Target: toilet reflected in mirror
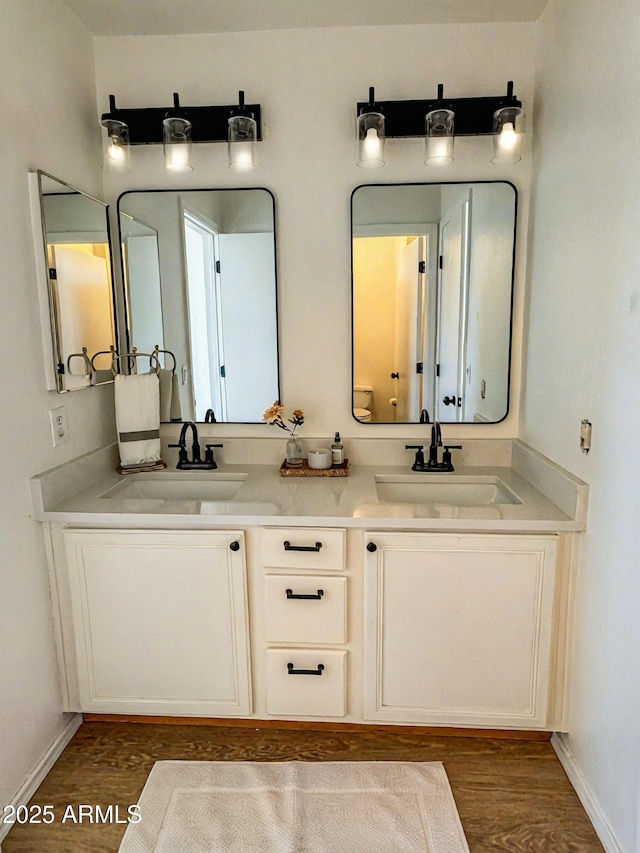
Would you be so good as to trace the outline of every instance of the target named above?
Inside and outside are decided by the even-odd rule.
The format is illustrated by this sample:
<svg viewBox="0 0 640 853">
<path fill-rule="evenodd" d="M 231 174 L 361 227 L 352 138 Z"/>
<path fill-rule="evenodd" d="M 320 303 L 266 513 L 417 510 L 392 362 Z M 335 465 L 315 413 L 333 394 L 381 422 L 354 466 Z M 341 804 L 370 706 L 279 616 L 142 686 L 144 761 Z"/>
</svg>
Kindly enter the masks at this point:
<svg viewBox="0 0 640 853">
<path fill-rule="evenodd" d="M 372 386 L 362 385 L 354 385 L 353 390 L 353 414 L 356 419 L 361 422 L 371 422 L 372 416 L 372 398 L 373 390 Z"/>
</svg>

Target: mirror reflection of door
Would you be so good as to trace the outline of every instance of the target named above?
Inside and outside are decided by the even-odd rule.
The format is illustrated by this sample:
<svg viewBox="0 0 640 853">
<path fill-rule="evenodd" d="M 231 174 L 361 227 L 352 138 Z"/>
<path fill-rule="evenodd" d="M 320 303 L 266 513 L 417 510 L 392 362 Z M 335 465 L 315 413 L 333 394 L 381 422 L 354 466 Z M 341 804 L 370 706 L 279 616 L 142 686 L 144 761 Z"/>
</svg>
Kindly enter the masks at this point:
<svg viewBox="0 0 640 853">
<path fill-rule="evenodd" d="M 224 355 L 221 328 L 222 324 L 220 299 L 218 230 L 214 223 L 207 222 L 203 216 L 185 211 L 183 215 L 186 287 L 187 293 L 192 403 L 195 420 L 204 420 L 206 411 L 212 410 L 220 421 L 227 421 L 227 409 L 224 382 Z"/>
<path fill-rule="evenodd" d="M 404 244 L 399 251 L 396 287 L 396 327 L 395 332 L 396 350 L 397 394 L 396 421 L 401 422 L 414 422 L 422 419 L 432 421 L 435 403 L 434 362 L 436 343 L 436 299 L 437 285 L 436 260 L 437 230 L 429 225 L 420 236 L 407 235 L 403 238 Z"/>
<path fill-rule="evenodd" d="M 467 319 L 471 193 L 467 190 L 462 200 L 456 202 L 440 224 L 440 250 L 438 298 L 439 307 L 438 316 L 436 398 L 437 402 L 436 411 L 438 421 L 464 422 Z"/>
<path fill-rule="evenodd" d="M 164 341 L 162 321 L 160 274 L 158 256 L 158 238 L 157 231 L 134 219 L 127 219 L 122 235 L 123 270 L 129 311 L 129 325 L 131 336 L 136 342 L 137 349 L 141 352 L 152 352 L 156 345 L 164 350 Z M 131 281 L 137 282 L 134 288 L 129 287 Z"/>
<path fill-rule="evenodd" d="M 272 235 L 262 233 L 221 234 L 215 226 L 196 214 L 184 212 L 185 258 L 188 304 L 194 419 L 203 421 L 209 408 L 215 413 L 217 420 L 228 422 L 245 422 L 254 420 L 264 395 L 263 389 L 272 381 L 273 368 L 277 355 L 271 330 L 276 316 L 271 316 L 275 283 L 272 273 Z"/>
<path fill-rule="evenodd" d="M 254 420 L 267 391 L 273 391 L 277 400 L 277 389 L 273 379 L 277 374 L 277 354 L 276 337 L 272 334 L 277 322 L 274 303 L 275 281 L 273 261 L 273 234 L 254 232 L 220 234 L 221 325 L 224 351 L 226 404 L 227 420 L 233 422 L 250 422 Z"/>
<path fill-rule="evenodd" d="M 65 391 L 90 385 L 90 378 L 85 361 L 80 355 L 85 347 L 89 358 L 108 347 L 112 339 L 111 289 L 107 258 L 103 247 L 89 243 L 50 245 L 50 269 L 55 269 L 56 275 L 52 281 L 63 364 L 65 364 Z"/>
<path fill-rule="evenodd" d="M 353 236 L 354 331 L 354 385 L 370 386 L 374 389 L 371 402 L 372 422 L 396 422 L 418 421 L 423 410 L 433 417 L 435 388 L 433 383 L 436 333 L 436 296 L 437 226 L 432 224 L 416 225 L 397 225 L 384 227 L 387 233 L 380 236 Z M 362 229 L 375 232 L 376 228 Z"/>
</svg>

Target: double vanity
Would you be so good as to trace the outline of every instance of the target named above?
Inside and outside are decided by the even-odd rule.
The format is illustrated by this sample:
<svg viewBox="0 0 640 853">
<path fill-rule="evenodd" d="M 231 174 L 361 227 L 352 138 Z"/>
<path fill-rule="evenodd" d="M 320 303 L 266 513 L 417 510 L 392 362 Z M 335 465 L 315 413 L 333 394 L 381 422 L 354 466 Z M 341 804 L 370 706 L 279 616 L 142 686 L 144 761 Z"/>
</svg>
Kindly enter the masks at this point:
<svg viewBox="0 0 640 853">
<path fill-rule="evenodd" d="M 463 451 L 454 451 L 454 473 L 414 473 L 403 441 L 354 439 L 348 477 L 279 477 L 282 441 L 226 439 L 215 471 L 177 471 L 167 450 L 168 470 L 124 477 L 116 474 L 117 448 L 107 447 L 31 480 L 36 518 L 43 523 L 48 551 L 60 673 L 66 710 L 106 714 L 219 717 L 561 731 L 565 726 L 576 544 L 586 525 L 587 486 L 517 440 L 466 440 Z"/>
<path fill-rule="evenodd" d="M 484 427 L 505 420 L 510 397 L 517 189 L 507 181 L 362 185 L 351 193 L 352 410 L 356 436 L 348 441 L 349 476 L 279 476 L 285 447 L 281 438 L 227 438 L 234 423 L 256 437 L 266 402 L 280 399 L 275 195 L 263 188 L 128 191 L 118 201 L 119 239 L 110 244 L 107 205 L 40 171 L 30 178 L 47 387 L 62 393 L 112 381 L 114 373 L 162 369 L 159 422 L 198 422 L 212 434 L 203 463 L 219 462 L 215 470 L 191 470 L 201 457 L 166 444 L 170 427 L 159 429 L 168 470 L 119 476 L 117 446 L 107 447 L 32 479 L 35 516 L 44 525 L 64 706 L 70 712 L 425 725 L 503 729 L 562 730 L 566 727 L 576 543 L 586 524 L 587 486 L 517 440 L 480 438 L 442 449 L 432 421 Z M 88 280 L 102 297 L 97 312 L 69 283 Z M 415 443 L 377 437 L 376 424 L 389 436 L 406 426 Z M 428 460 L 423 450 L 430 428 L 433 436 Z"/>
</svg>

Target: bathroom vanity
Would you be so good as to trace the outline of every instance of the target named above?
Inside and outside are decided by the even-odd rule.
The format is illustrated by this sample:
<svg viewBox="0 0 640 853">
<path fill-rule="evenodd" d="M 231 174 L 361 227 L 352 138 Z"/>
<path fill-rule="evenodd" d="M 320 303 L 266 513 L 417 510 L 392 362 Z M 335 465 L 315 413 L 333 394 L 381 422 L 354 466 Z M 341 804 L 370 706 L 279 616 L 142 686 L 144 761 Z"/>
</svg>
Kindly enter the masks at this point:
<svg viewBox="0 0 640 853">
<path fill-rule="evenodd" d="M 104 714 L 221 717 L 562 731 L 570 667 L 570 638 L 575 544 L 586 523 L 587 486 L 516 440 L 468 441 L 452 475 L 426 475 L 410 471 L 407 464 L 370 465 L 366 449 L 355 448 L 348 478 L 282 478 L 275 464 L 238 464 L 232 441 L 224 443 L 227 460 L 214 472 L 163 472 L 123 477 L 114 472 L 113 448 L 107 448 L 32 480 L 36 517 L 43 523 L 49 558 L 57 643 L 65 709 Z M 492 446 L 491 464 L 478 464 Z"/>
</svg>

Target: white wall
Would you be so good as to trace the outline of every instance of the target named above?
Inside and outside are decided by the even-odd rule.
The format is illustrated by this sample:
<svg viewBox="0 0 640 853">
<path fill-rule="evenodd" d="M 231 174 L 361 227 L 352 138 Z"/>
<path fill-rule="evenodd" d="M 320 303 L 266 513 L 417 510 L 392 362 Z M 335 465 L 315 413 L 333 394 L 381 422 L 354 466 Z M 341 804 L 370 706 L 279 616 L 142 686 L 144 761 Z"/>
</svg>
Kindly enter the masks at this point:
<svg viewBox="0 0 640 853">
<path fill-rule="evenodd" d="M 96 118 L 91 38 L 61 3 L 38 0 L 2 0 L 0 38 L 4 126 L 0 164 L 0 277 L 2 297 L 0 320 L 2 418 L 2 463 L 0 487 L 0 803 L 8 803 L 64 726 L 57 675 L 47 574 L 40 526 L 31 519 L 29 477 L 114 439 L 111 385 L 61 396 L 44 390 L 44 373 L 34 274 L 34 254 L 26 173 L 38 167 L 93 194 L 101 195 L 99 135 Z M 47 409 L 62 404 L 67 408 L 70 443 L 53 450 Z"/>
<path fill-rule="evenodd" d="M 355 104 L 367 98 L 370 84 L 380 99 L 426 98 L 435 95 L 439 81 L 451 97 L 505 93 L 507 80 L 514 80 L 516 94 L 531 108 L 535 23 L 515 24 L 348 28 L 161 37 L 102 37 L 96 39 L 97 112 L 108 109 L 108 94 L 114 94 L 119 107 L 162 106 L 171 103 L 172 92 L 177 91 L 183 104 L 234 104 L 242 87 L 248 102 L 262 103 L 265 141 L 258 145 L 258 171 L 240 176 L 228 169 L 226 144 L 193 145 L 195 172 L 169 177 L 163 169 L 162 146 L 139 146 L 132 151 L 133 172 L 125 176 L 105 176 L 109 200 L 128 188 L 267 186 L 276 196 L 279 269 L 282 399 L 287 408 L 305 409 L 304 435 L 383 436 L 424 437 L 424 427 L 364 426 L 351 417 L 350 196 L 356 185 L 372 182 L 461 180 L 506 178 L 514 181 L 521 193 L 519 264 L 512 415 L 499 426 L 447 427 L 447 436 L 516 436 L 518 427 L 521 315 L 529 182 L 529 158 L 510 168 L 491 165 L 491 138 L 456 140 L 456 162 L 445 171 L 424 166 L 424 140 L 394 140 L 387 142 L 387 166 L 374 172 L 356 167 Z M 218 425 L 216 435 L 264 435 L 264 426 L 239 427 Z"/>
<path fill-rule="evenodd" d="M 97 106 L 93 91 L 92 40 L 56 0 L 3 0 L 0 51 L 8 84 L 2 89 L 6 114 L 14 116 L 18 144 L 1 158 L 0 255 L 4 310 L 1 317 L 4 452 L 0 509 L 2 553 L 0 589 L 0 801 L 8 801 L 63 725 L 57 686 L 44 553 L 38 526 L 32 521 L 27 477 L 113 439 L 110 387 L 59 397 L 44 391 L 35 293 L 26 170 L 39 167 L 100 196 L 98 115 L 114 92 L 120 106 L 161 106 L 177 91 L 185 104 L 234 103 L 239 87 L 264 106 L 265 140 L 258 149 L 259 171 L 243 178 L 227 170 L 225 146 L 194 146 L 196 172 L 186 177 L 166 178 L 160 147 L 134 150 L 130 176 L 107 178 L 110 201 L 127 188 L 265 185 L 276 193 L 281 307 L 283 397 L 288 406 L 307 409 L 308 434 L 372 435 L 350 418 L 350 291 L 349 196 L 356 185 L 370 181 L 510 179 L 519 187 L 520 205 L 513 392 L 517 401 L 530 160 L 509 168 L 490 165 L 491 140 L 457 140 L 457 162 L 445 174 L 424 167 L 421 141 L 388 142 L 388 166 L 373 176 L 355 167 L 354 106 L 374 84 L 379 98 L 427 97 L 441 80 L 450 96 L 499 93 L 509 78 L 530 112 L 533 105 L 535 24 L 451 25 L 135 38 L 96 39 Z M 637 513 L 638 454 L 634 449 L 640 423 L 640 389 L 636 366 L 640 341 L 638 294 L 640 189 L 637 146 L 640 138 L 634 59 L 640 36 L 635 0 L 618 0 L 614 16 L 593 0 L 552 0 L 540 24 L 535 121 L 537 163 L 531 248 L 528 364 L 523 402 L 523 438 L 592 484 L 590 521 L 579 585 L 576 676 L 569 748 L 625 853 L 631 852 L 637 836 L 638 772 L 639 548 Z M 71 438 L 67 447 L 51 448 L 47 409 L 62 402 L 68 410 Z M 513 414 L 500 426 L 447 428 L 452 435 L 516 435 L 519 419 Z M 587 458 L 576 450 L 580 418 L 594 420 L 594 449 Z M 397 435 L 397 428 L 380 426 L 374 435 Z M 419 426 L 401 433 L 419 436 Z"/>
<path fill-rule="evenodd" d="M 578 578 L 576 653 L 570 734 L 564 741 L 603 821 L 624 853 L 639 850 L 640 710 L 640 526 L 639 522 L 640 350 L 640 236 L 640 182 L 637 48 L 640 41 L 640 17 L 636 0 L 620 0 L 606 7 L 598 0 L 552 0 L 539 22 L 536 93 L 535 172 L 531 220 L 528 345 L 521 437 L 545 454 L 591 484 L 589 521 Z M 593 421 L 593 449 L 587 457 L 578 451 L 579 421 L 586 417 Z"/>
</svg>

